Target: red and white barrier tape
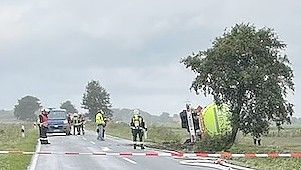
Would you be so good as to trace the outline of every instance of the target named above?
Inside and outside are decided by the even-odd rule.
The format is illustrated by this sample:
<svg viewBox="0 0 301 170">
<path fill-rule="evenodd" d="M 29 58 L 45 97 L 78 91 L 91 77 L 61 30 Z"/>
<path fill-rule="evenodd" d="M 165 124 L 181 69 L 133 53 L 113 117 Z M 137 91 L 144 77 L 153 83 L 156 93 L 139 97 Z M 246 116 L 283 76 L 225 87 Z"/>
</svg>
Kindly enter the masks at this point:
<svg viewBox="0 0 301 170">
<path fill-rule="evenodd" d="M 243 154 L 222 153 L 218 154 L 198 153 L 184 153 L 174 152 L 168 153 L 151 151 L 149 152 L 64 152 L 44 151 L 36 152 L 14 151 L 0 151 L 0 154 L 6 154 L 27 155 L 31 155 L 35 154 L 42 155 L 86 155 L 113 156 L 120 156 L 127 157 L 136 156 L 157 157 L 173 157 L 177 158 L 190 157 L 209 157 L 226 159 L 235 158 L 301 158 L 301 152 L 293 153 L 288 153 L 284 154 L 278 153 L 257 154 L 253 153 Z"/>
</svg>

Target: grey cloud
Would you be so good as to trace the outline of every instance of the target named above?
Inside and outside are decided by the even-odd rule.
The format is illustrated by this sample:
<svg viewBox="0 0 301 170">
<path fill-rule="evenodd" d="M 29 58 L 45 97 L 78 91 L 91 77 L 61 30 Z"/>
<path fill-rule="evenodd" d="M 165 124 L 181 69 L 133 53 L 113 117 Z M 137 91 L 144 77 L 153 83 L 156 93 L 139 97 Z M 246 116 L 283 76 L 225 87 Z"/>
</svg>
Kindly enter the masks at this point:
<svg viewBox="0 0 301 170">
<path fill-rule="evenodd" d="M 258 27 L 266 26 L 275 28 L 281 39 L 288 43 L 288 53 L 293 65 L 296 76 L 296 91 L 295 96 L 291 97 L 296 104 L 296 110 L 299 115 L 300 107 L 297 103 L 297 99 L 300 95 L 299 89 L 300 79 L 299 75 L 301 70 L 297 67 L 301 62 L 298 57 L 301 53 L 299 47 L 301 36 L 299 29 L 301 25 L 299 21 L 301 3 L 297 0 L 269 0 L 265 1 L 255 0 L 240 1 L 236 0 L 224 1 L 211 0 L 205 1 L 192 0 L 188 1 L 176 0 L 158 1 L 122 1 L 75 1 L 68 0 L 34 1 L 0 1 L 0 74 L 2 82 L 0 92 L 0 108 L 10 108 L 15 103 L 16 99 L 27 94 L 32 94 L 41 98 L 45 104 L 54 105 L 66 99 L 74 100 L 79 106 L 82 93 L 87 82 L 92 79 L 100 80 L 112 95 L 114 107 L 139 107 L 147 109 L 152 112 L 168 111 L 173 112 L 180 110 L 185 100 L 208 103 L 211 99 L 196 96 L 189 89 L 194 74 L 178 63 L 180 58 L 194 52 L 208 48 L 215 37 L 221 35 L 224 29 L 232 26 L 236 23 L 247 22 L 253 23 Z"/>
</svg>

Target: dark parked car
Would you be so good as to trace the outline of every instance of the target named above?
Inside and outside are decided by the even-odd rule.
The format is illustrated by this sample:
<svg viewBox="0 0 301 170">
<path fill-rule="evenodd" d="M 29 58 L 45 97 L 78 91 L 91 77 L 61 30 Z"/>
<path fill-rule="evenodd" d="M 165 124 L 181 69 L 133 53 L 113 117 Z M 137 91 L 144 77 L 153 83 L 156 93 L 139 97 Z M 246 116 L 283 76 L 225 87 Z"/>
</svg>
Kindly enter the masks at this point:
<svg viewBox="0 0 301 170">
<path fill-rule="evenodd" d="M 48 129 L 47 133 L 64 133 L 69 134 L 70 132 L 70 124 L 68 123 L 67 116 L 68 116 L 66 110 L 64 109 L 51 109 L 49 114 L 48 117 Z"/>
</svg>

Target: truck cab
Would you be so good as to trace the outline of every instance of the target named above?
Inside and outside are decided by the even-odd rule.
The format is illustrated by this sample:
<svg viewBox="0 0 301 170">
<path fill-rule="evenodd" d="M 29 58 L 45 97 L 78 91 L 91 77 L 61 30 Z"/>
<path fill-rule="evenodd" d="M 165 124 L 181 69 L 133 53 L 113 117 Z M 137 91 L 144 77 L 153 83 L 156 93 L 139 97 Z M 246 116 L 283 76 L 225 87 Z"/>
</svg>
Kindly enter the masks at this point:
<svg viewBox="0 0 301 170">
<path fill-rule="evenodd" d="M 67 113 L 65 109 L 50 109 L 50 111 L 48 115 L 48 129 L 47 133 L 66 133 L 67 136 L 70 132 L 70 124 L 68 122 L 68 117 Z"/>
</svg>

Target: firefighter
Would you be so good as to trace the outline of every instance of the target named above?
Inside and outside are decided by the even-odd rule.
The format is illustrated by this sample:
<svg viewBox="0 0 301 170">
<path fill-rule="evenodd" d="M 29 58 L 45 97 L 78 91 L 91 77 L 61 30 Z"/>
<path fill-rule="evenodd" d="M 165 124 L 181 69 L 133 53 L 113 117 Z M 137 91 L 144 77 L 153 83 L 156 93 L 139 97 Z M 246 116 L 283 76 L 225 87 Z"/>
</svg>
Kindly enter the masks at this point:
<svg viewBox="0 0 301 170">
<path fill-rule="evenodd" d="M 39 124 L 40 140 L 41 144 L 50 144 L 47 137 L 48 123 L 48 117 L 49 111 L 47 109 L 43 109 L 41 112 L 41 114 L 39 116 Z"/>
<path fill-rule="evenodd" d="M 79 116 L 76 112 L 75 114 L 74 112 L 72 120 L 73 128 L 73 135 L 80 135 L 80 127 Z M 77 130 L 77 134 L 76 132 Z"/>
<path fill-rule="evenodd" d="M 84 129 L 85 119 L 84 114 L 79 114 L 79 121 L 80 125 L 79 128 L 79 134 L 81 131 L 84 136 L 85 132 Z"/>
<path fill-rule="evenodd" d="M 72 123 L 71 113 L 68 113 L 67 120 L 68 124 L 68 128 L 69 130 L 67 134 L 67 135 L 71 135 L 71 131 Z"/>
<path fill-rule="evenodd" d="M 102 135 L 104 140 L 105 136 L 105 131 L 107 124 L 109 120 L 108 118 L 104 116 L 104 123 L 105 121 L 103 128 L 104 126 L 103 130 L 103 134 Z"/>
<path fill-rule="evenodd" d="M 104 113 L 101 109 L 96 115 L 95 120 L 97 127 L 97 134 L 98 132 L 97 140 L 104 141 L 104 128 L 106 124 L 105 121 L 104 117 Z"/>
<path fill-rule="evenodd" d="M 255 147 L 258 143 L 258 146 L 261 146 L 261 135 L 259 134 L 255 134 L 257 135 L 253 135 L 253 140 Z"/>
<path fill-rule="evenodd" d="M 145 125 L 145 123 L 139 112 L 140 111 L 136 109 L 135 111 L 134 109 L 134 113 L 130 124 L 132 131 L 134 147 L 135 150 L 137 146 L 137 145 L 139 146 L 140 144 L 141 149 L 145 149 L 144 148 L 143 142 L 144 130 L 146 130 Z M 139 136 L 139 145 L 138 145 L 137 141 L 137 137 Z"/>
</svg>

